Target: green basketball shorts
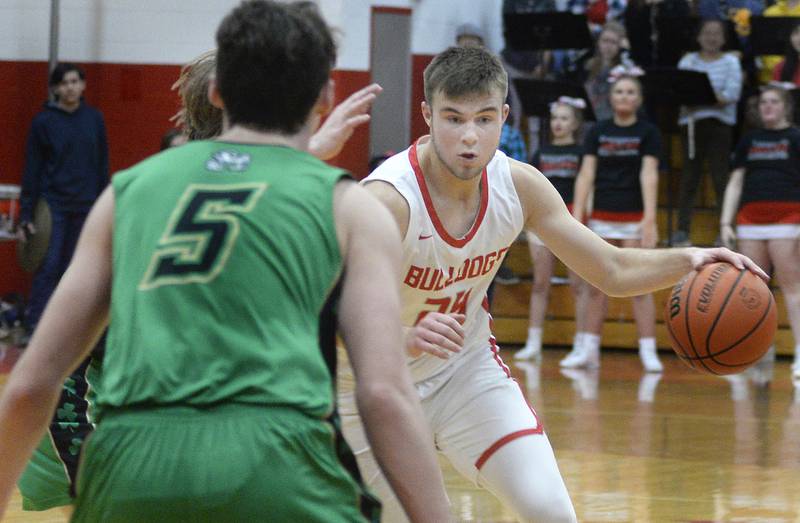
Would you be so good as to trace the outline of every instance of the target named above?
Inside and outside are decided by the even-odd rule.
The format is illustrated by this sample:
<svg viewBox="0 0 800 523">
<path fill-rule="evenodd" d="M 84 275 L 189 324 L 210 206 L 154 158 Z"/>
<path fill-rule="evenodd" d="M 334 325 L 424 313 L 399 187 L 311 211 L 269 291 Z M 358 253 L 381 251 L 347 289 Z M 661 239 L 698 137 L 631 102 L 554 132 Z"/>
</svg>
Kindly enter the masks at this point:
<svg viewBox="0 0 800 523">
<path fill-rule="evenodd" d="M 106 414 L 85 444 L 77 482 L 77 499 L 73 522 L 250 522 L 259 521 L 288 522 L 333 522 L 378 521 L 379 504 L 343 465 L 337 454 L 337 435 L 333 423 L 308 417 L 295 409 L 228 404 L 205 409 L 177 407 L 112 411 Z"/>
</svg>

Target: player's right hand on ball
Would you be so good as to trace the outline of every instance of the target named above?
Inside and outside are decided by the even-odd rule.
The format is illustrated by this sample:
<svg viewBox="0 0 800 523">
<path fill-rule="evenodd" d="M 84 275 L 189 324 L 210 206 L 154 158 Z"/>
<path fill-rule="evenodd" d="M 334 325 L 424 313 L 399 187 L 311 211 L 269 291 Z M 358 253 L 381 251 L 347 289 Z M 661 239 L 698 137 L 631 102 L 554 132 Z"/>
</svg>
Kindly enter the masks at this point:
<svg viewBox="0 0 800 523">
<path fill-rule="evenodd" d="M 429 312 L 408 333 L 406 339 L 407 354 L 412 357 L 417 357 L 424 353 L 427 353 L 442 359 L 448 359 L 451 353 L 457 353 L 461 351 L 464 341 L 464 332 L 462 324 L 465 320 L 465 314 L 450 313 L 446 314 L 436 312 Z"/>
</svg>

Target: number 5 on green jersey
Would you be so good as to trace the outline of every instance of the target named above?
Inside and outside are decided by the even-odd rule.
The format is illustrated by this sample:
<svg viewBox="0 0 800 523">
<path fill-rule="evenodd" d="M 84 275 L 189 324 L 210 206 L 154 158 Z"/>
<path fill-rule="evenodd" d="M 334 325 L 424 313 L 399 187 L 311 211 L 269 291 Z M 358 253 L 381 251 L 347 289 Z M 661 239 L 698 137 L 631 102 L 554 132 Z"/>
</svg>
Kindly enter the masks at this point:
<svg viewBox="0 0 800 523">
<path fill-rule="evenodd" d="M 264 183 L 218 184 L 193 184 L 188 186 L 179 200 L 160 239 L 142 280 L 139 285 L 139 290 L 147 290 L 166 285 L 176 285 L 192 283 L 205 283 L 214 279 L 222 270 L 235 244 L 240 231 L 239 215 L 251 212 L 268 186 Z"/>
</svg>

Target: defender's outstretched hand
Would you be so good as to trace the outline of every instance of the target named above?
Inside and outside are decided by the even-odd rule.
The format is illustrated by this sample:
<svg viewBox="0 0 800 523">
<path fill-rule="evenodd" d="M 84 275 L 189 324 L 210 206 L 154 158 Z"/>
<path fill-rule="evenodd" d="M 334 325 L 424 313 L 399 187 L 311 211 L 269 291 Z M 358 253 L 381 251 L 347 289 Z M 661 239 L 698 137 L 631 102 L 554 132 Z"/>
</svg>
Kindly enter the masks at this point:
<svg viewBox="0 0 800 523">
<path fill-rule="evenodd" d="M 464 341 L 464 332 L 462 324 L 465 320 L 465 314 L 450 313 L 446 314 L 436 312 L 429 312 L 406 334 L 406 345 L 407 353 L 412 357 L 417 357 L 425 352 L 442 359 L 448 359 L 451 353 L 457 353 L 461 351 Z"/>
<path fill-rule="evenodd" d="M 719 248 L 691 248 L 691 259 L 692 265 L 695 270 L 701 269 L 704 265 L 715 262 L 726 262 L 732 264 L 738 269 L 746 269 L 752 272 L 767 282 L 770 280 L 770 276 L 748 257 L 723 247 Z"/>
<path fill-rule="evenodd" d="M 323 124 L 311 138 L 309 145 L 309 152 L 322 160 L 327 160 L 337 155 L 342 149 L 357 127 L 369 121 L 371 117 L 368 113 L 374 100 L 383 89 L 380 85 L 374 83 L 355 92 L 334 108 Z"/>
</svg>

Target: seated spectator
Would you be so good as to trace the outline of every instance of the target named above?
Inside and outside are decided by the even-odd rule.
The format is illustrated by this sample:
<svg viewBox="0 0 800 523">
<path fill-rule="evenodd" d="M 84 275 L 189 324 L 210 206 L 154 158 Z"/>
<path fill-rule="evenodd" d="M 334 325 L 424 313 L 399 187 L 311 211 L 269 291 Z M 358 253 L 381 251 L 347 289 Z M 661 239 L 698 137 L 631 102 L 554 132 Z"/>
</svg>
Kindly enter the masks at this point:
<svg viewBox="0 0 800 523">
<path fill-rule="evenodd" d="M 689 246 L 690 223 L 696 192 L 703 173 L 704 162 L 708 161 L 710 173 L 713 181 L 717 202 L 719 208 L 727 181 L 728 159 L 732 146 L 733 132 L 737 119 L 736 107 L 742 91 L 742 70 L 738 57 L 722 51 L 725 43 L 725 24 L 721 20 L 709 19 L 702 22 L 697 35 L 700 51 L 689 53 L 682 58 L 677 67 L 682 69 L 707 73 L 718 102 L 709 106 L 682 107 L 679 122 L 682 132 L 684 157 L 683 172 L 680 185 L 678 227 L 671 237 L 672 246 Z"/>
<path fill-rule="evenodd" d="M 520 131 L 514 127 L 511 114 L 509 114 L 507 121 L 503 124 L 498 149 L 505 153 L 509 157 L 522 162 L 527 162 L 528 158 L 526 144 Z"/>
<path fill-rule="evenodd" d="M 456 31 L 456 46 L 463 47 L 485 47 L 485 38 L 482 30 L 476 25 L 470 23 L 466 23 L 459 26 Z"/>
<path fill-rule="evenodd" d="M 800 55 L 800 21 L 798 21 L 791 33 L 786 52 L 782 61 L 777 64 L 773 73 L 773 80 L 781 82 L 793 83 L 796 86 L 800 86 L 800 68 L 798 66 Z"/>
<path fill-rule="evenodd" d="M 581 77 L 598 121 L 611 118 L 613 113 L 609 99 L 611 85 L 608 80 L 610 71 L 624 62 L 629 63 L 625 50 L 627 46 L 625 27 L 616 22 L 607 22 L 599 34 L 595 52 L 584 65 Z"/>
</svg>

